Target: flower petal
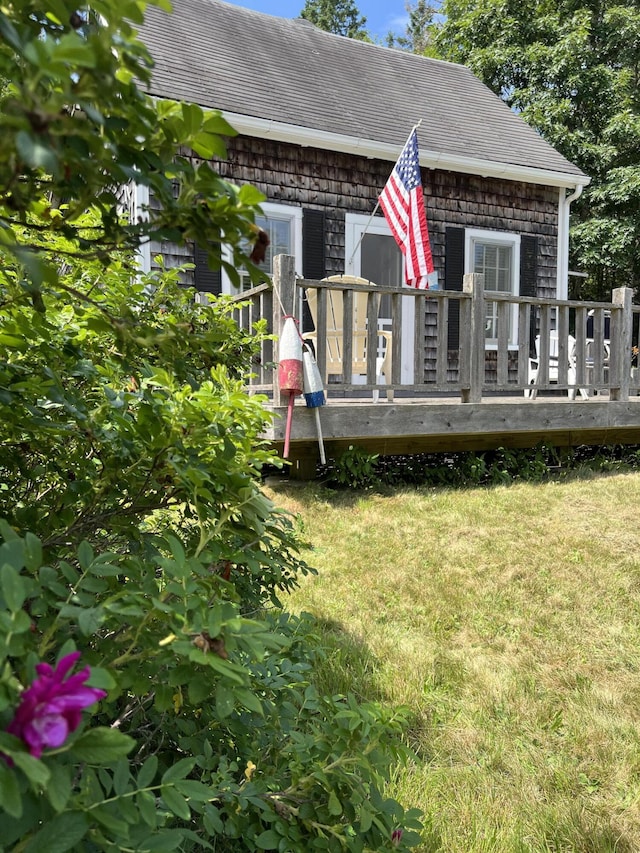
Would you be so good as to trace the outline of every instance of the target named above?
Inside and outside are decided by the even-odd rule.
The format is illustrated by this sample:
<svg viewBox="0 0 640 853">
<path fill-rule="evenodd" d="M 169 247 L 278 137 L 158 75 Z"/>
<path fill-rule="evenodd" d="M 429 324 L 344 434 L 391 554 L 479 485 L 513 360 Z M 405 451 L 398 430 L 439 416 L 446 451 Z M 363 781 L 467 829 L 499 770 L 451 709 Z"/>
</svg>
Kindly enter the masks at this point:
<svg viewBox="0 0 640 853">
<path fill-rule="evenodd" d="M 47 714 L 34 719 L 24 728 L 23 738 L 30 748 L 31 753 L 35 755 L 34 749 L 41 753 L 43 748 L 54 748 L 62 745 L 69 734 L 69 727 L 65 718 L 57 714 Z"/>
<path fill-rule="evenodd" d="M 56 681 L 63 681 L 65 676 L 74 666 L 82 654 L 78 650 L 65 656 L 59 661 L 53 674 Z"/>
</svg>

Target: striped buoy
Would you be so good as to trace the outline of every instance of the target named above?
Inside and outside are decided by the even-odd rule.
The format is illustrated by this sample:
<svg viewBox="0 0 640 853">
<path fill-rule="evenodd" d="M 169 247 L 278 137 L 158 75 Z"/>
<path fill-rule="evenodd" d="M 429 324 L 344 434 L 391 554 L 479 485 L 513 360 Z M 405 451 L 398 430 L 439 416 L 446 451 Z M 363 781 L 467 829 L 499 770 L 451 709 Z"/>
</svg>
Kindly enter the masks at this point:
<svg viewBox="0 0 640 853">
<path fill-rule="evenodd" d="M 319 408 L 324 405 L 326 401 L 325 394 L 317 364 L 309 347 L 306 344 L 303 349 L 304 391 L 305 400 L 307 407 L 314 409 L 319 448 L 320 458 L 322 465 L 326 464 L 326 462 L 321 425 L 319 412 Z"/>
<path fill-rule="evenodd" d="M 314 408 L 324 405 L 326 401 L 321 379 L 317 364 L 309 347 L 305 345 L 303 352 L 304 394 L 305 400 L 307 407 Z"/>
<path fill-rule="evenodd" d="M 294 395 L 302 395 L 304 386 L 303 375 L 302 341 L 295 320 L 292 316 L 285 316 L 283 324 L 279 347 L 279 385 L 281 393 L 289 392 Z"/>
<path fill-rule="evenodd" d="M 293 316 L 289 315 L 284 317 L 279 346 L 279 366 L 278 373 L 279 385 L 281 393 L 289 393 L 289 399 L 285 435 L 285 440 L 283 457 L 288 459 L 292 418 L 295 396 L 303 393 L 304 384 L 303 375 L 302 340 Z"/>
</svg>

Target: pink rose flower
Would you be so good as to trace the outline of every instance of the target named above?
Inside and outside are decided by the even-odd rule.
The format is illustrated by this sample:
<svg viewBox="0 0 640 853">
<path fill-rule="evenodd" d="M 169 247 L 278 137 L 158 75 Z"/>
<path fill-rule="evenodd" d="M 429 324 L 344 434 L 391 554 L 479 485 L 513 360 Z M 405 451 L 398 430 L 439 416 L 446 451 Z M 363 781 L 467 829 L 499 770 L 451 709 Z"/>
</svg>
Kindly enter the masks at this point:
<svg viewBox="0 0 640 853">
<path fill-rule="evenodd" d="M 6 731 L 21 739 L 27 746 L 31 755 L 37 758 L 41 757 L 43 749 L 60 747 L 80 723 L 82 710 L 106 696 L 106 692 L 100 689 L 83 686 L 90 676 L 90 667 L 86 667 L 79 672 L 66 678 L 80 657 L 80 652 L 74 652 L 61 659 L 54 670 L 46 662 L 36 665 L 38 676 L 28 688 L 21 693 L 20 703 Z"/>
</svg>

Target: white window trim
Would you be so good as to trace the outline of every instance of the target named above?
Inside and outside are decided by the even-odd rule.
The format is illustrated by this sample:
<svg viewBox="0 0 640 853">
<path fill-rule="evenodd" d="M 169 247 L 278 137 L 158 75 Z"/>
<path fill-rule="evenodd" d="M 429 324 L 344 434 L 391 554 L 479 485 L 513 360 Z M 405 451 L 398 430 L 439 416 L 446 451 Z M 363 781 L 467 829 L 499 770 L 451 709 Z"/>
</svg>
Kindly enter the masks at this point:
<svg viewBox="0 0 640 853">
<path fill-rule="evenodd" d="M 302 208 L 294 206 L 268 202 L 263 202 L 260 207 L 263 216 L 289 220 L 292 228 L 292 252 L 295 259 L 295 270 L 298 275 L 302 276 Z M 235 295 L 237 292 L 223 266 L 221 277 L 222 293 Z M 223 246 L 223 257 L 227 262 L 232 263 L 232 254 L 228 246 Z"/>
<path fill-rule="evenodd" d="M 465 273 L 474 273 L 474 241 L 502 246 L 510 246 L 513 250 L 513 271 L 512 294 L 518 297 L 520 292 L 520 235 L 512 232 L 502 232 L 485 229 L 477 229 L 465 228 Z M 511 309 L 511 327 L 513 331 L 513 337 L 509 344 L 509 349 L 517 349 L 518 345 L 517 335 L 518 331 L 517 321 L 518 313 L 517 305 L 513 305 Z M 497 348 L 497 341 L 488 338 L 484 347 L 489 350 Z"/>
</svg>

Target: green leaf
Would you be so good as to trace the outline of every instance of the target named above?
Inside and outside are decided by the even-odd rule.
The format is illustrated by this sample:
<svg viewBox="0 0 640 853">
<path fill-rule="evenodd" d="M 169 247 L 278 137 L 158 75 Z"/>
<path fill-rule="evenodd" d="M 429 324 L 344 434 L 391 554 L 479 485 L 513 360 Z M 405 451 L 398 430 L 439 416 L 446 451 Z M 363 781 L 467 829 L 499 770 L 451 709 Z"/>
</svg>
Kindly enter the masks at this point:
<svg viewBox="0 0 640 853">
<path fill-rule="evenodd" d="M 15 772 L 9 768 L 5 761 L 0 758 L 0 808 L 13 817 L 20 818 L 23 810 L 22 801 L 17 778 Z"/>
<path fill-rule="evenodd" d="M 95 634 L 104 619 L 104 611 L 102 607 L 82 608 L 78 614 L 78 625 L 81 631 L 84 636 L 89 636 Z"/>
<path fill-rule="evenodd" d="M 196 780 L 185 779 L 174 782 L 177 791 L 189 799 L 199 802 L 207 802 L 214 798 L 215 794 L 209 786 Z"/>
<path fill-rule="evenodd" d="M 52 60 L 66 63 L 72 65 L 87 68 L 94 68 L 96 65 L 96 56 L 91 44 L 84 42 L 76 32 L 65 34 L 57 43 L 52 53 Z"/>
<path fill-rule="evenodd" d="M 115 729 L 103 727 L 97 727 L 86 732 L 72 745 L 72 753 L 80 760 L 92 764 L 109 764 L 128 754 L 135 745 L 135 741 L 130 737 Z"/>
<path fill-rule="evenodd" d="M 118 816 L 116 811 L 111 804 L 107 805 L 101 805 L 91 810 L 90 814 L 93 817 L 108 829 L 117 834 L 124 837 L 128 837 L 129 829 L 127 822 Z"/>
<path fill-rule="evenodd" d="M 115 688 L 117 684 L 116 681 L 109 671 L 103 668 L 91 666 L 91 670 L 90 677 L 86 683 L 89 686 L 106 690 L 111 690 Z"/>
<path fill-rule="evenodd" d="M 156 755 L 153 755 L 146 759 L 139 772 L 137 779 L 137 784 L 139 788 L 146 788 L 151 784 L 155 777 L 158 766 L 158 760 Z"/>
<path fill-rule="evenodd" d="M 233 712 L 235 705 L 235 698 L 232 692 L 219 681 L 216 688 L 216 709 L 219 717 L 223 719 L 227 717 Z"/>
<path fill-rule="evenodd" d="M 234 690 L 234 695 L 243 707 L 264 717 L 264 708 L 259 698 L 249 690 L 244 688 L 238 688 Z"/>
<path fill-rule="evenodd" d="M 209 679 L 201 676 L 199 678 L 191 680 L 188 686 L 188 694 L 190 702 L 197 706 L 201 704 L 206 699 L 211 697 L 213 690 L 213 685 Z"/>
<path fill-rule="evenodd" d="M 82 541 L 78 548 L 78 560 L 82 569 L 85 570 L 90 566 L 94 559 L 94 553 L 90 544 L 86 541 Z"/>
<path fill-rule="evenodd" d="M 341 804 L 336 794 L 332 791 L 329 798 L 328 805 L 328 810 L 330 815 L 335 816 L 341 815 L 343 810 Z"/>
<path fill-rule="evenodd" d="M 155 797 L 148 791 L 141 791 L 136 795 L 135 800 L 141 816 L 144 822 L 149 826 L 153 828 L 157 827 L 158 815 Z"/>
<path fill-rule="evenodd" d="M 16 145 L 26 165 L 32 168 L 52 172 L 57 171 L 58 159 L 52 149 L 44 145 L 38 138 L 33 136 L 25 131 L 20 131 L 16 137 Z M 24 258 L 21 259 L 24 264 Z"/>
<path fill-rule="evenodd" d="M 21 609 L 26 597 L 26 592 L 23 579 L 12 566 L 5 564 L 0 570 L 0 583 L 6 604 L 10 610 L 14 612 Z"/>
<path fill-rule="evenodd" d="M 122 758 L 117 763 L 113 778 L 113 784 L 115 793 L 120 796 L 126 792 L 127 790 L 130 778 L 129 765 L 126 759 Z"/>
<path fill-rule="evenodd" d="M 162 777 L 162 781 L 163 785 L 177 780 L 184 779 L 191 771 L 195 765 L 197 759 L 193 758 L 184 758 L 177 762 L 164 773 Z"/>
<path fill-rule="evenodd" d="M 22 770 L 33 786 L 37 789 L 45 788 L 49 783 L 51 774 L 49 769 L 43 761 L 37 759 L 25 752 L 12 752 L 11 756 L 16 766 Z"/>
<path fill-rule="evenodd" d="M 63 853 L 74 848 L 82 839 L 90 828 L 86 813 L 76 811 L 63 813 L 44 823 L 43 827 L 31 840 L 25 849 L 25 853 Z"/>
<path fill-rule="evenodd" d="M 239 199 L 243 204 L 252 205 L 262 203 L 265 199 L 265 195 L 254 186 L 249 184 L 245 184 L 240 187 L 238 195 Z"/>
<path fill-rule="evenodd" d="M 191 815 L 190 809 L 186 799 L 180 794 L 176 790 L 172 785 L 163 785 L 161 789 L 161 795 L 167 807 L 176 815 L 184 820 L 189 820 Z"/>
<path fill-rule="evenodd" d="M 184 841 L 185 830 L 162 830 L 156 833 L 143 844 L 145 845 L 140 845 L 140 849 L 147 850 L 151 850 L 155 853 L 175 853 L 175 851 L 180 849 Z M 209 845 L 206 845 L 206 849 L 211 849 Z"/>
<path fill-rule="evenodd" d="M 15 541 L 20 538 L 14 529 L 8 523 L 5 519 L 0 519 L 0 535 L 2 539 L 6 542 Z M 0 228 L 0 234 L 2 231 Z"/>
<path fill-rule="evenodd" d="M 255 843 L 258 849 L 263 850 L 277 850 L 282 837 L 272 830 L 267 830 L 262 833 L 255 839 Z"/>
<path fill-rule="evenodd" d="M 24 539 L 24 557 L 26 569 L 31 572 L 36 572 L 42 564 L 43 557 L 40 539 L 30 532 L 26 532 Z"/>
<path fill-rule="evenodd" d="M 50 766 L 51 779 L 45 790 L 46 795 L 55 811 L 60 812 L 64 809 L 71 795 L 72 788 L 71 779 L 71 768 L 52 762 Z"/>
</svg>

